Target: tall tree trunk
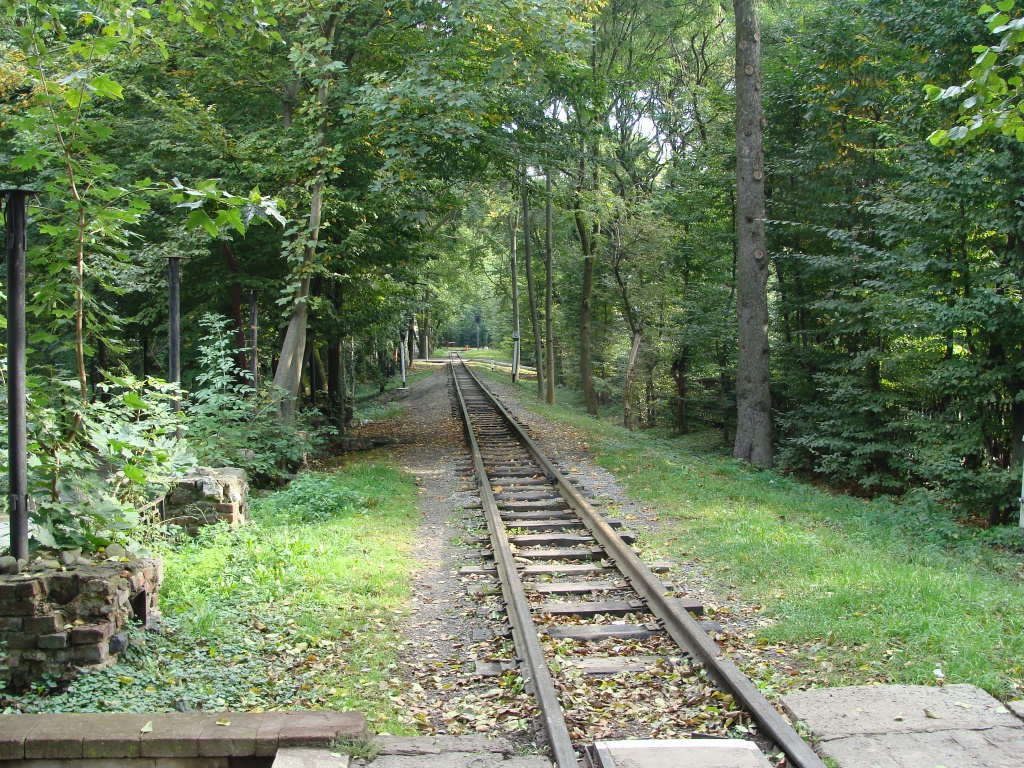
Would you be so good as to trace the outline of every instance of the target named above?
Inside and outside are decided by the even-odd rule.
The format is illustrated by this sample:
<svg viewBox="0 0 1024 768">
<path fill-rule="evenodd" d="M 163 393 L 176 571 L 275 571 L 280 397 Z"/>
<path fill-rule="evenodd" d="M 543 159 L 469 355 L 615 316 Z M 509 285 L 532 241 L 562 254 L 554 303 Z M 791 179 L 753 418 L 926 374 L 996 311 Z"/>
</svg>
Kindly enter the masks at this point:
<svg viewBox="0 0 1024 768">
<path fill-rule="evenodd" d="M 733 456 L 766 467 L 772 467 L 771 417 L 767 290 L 768 263 L 764 229 L 764 167 L 759 16 L 756 0 L 734 0 L 736 24 L 736 64 L 737 220 L 737 316 L 738 320 L 737 397 L 737 425 Z"/>
<path fill-rule="evenodd" d="M 282 400 L 280 410 L 281 420 L 290 421 L 294 416 L 296 399 L 299 393 L 302 371 L 303 353 L 305 349 L 310 281 L 308 270 L 315 257 L 322 215 L 324 184 L 324 167 L 322 161 L 317 164 L 316 177 L 311 194 L 310 210 L 306 235 L 307 243 L 303 249 L 302 268 L 300 280 L 295 297 L 291 317 L 285 334 L 273 384 L 290 395 Z M 317 97 L 322 113 L 317 131 L 317 145 L 321 157 L 326 153 L 328 124 L 326 112 L 328 106 L 329 84 L 325 77 L 318 89 Z M 337 23 L 337 16 L 333 14 L 329 17 L 324 34 L 330 48 Z M 290 112 L 286 112 L 286 120 L 290 123 Z"/>
<path fill-rule="evenodd" d="M 599 416 L 597 392 L 594 385 L 591 355 L 591 338 L 592 304 L 595 268 L 594 259 L 594 245 L 591 228 L 586 221 L 581 208 L 583 191 L 586 186 L 586 143 L 584 140 L 579 165 L 579 172 L 574 215 L 583 258 L 583 280 L 580 313 L 580 356 L 579 367 L 585 406 L 588 413 L 594 416 Z"/>
<path fill-rule="evenodd" d="M 238 279 L 239 267 L 237 260 L 230 245 L 227 241 L 221 241 L 223 254 L 233 275 L 231 287 L 232 311 L 232 316 L 236 324 L 236 344 L 237 348 L 236 365 L 240 370 L 245 371 L 249 368 L 246 352 L 248 341 L 246 331 L 246 325 L 243 321 L 242 308 L 242 292 L 241 285 Z"/>
<path fill-rule="evenodd" d="M 547 363 L 547 383 L 546 402 L 553 405 L 555 401 L 555 366 L 553 328 L 553 251 L 551 178 L 549 171 L 546 175 L 546 206 L 545 217 L 546 221 L 545 244 L 546 291 L 545 302 L 545 332 Z"/>
<path fill-rule="evenodd" d="M 532 239 L 527 179 L 524 173 L 522 189 L 524 245 L 524 259 L 526 267 L 526 273 L 532 332 L 534 340 L 535 366 L 537 373 L 537 400 L 543 402 L 545 389 L 544 384 L 542 338 L 538 314 L 532 266 Z"/>
<path fill-rule="evenodd" d="M 417 331 L 415 319 L 415 315 L 411 313 L 410 317 L 407 338 L 408 351 L 407 359 L 411 364 L 416 358 L 416 337 Z"/>
<path fill-rule="evenodd" d="M 626 371 L 624 391 L 623 414 L 623 422 L 626 429 L 633 430 L 633 425 L 632 391 L 633 389 L 635 368 L 642 339 L 642 332 L 638 330 L 634 332 Z"/>
<path fill-rule="evenodd" d="M 677 392 L 676 425 L 676 431 L 681 435 L 688 434 L 689 430 L 688 423 L 688 414 L 686 401 L 688 386 L 688 379 L 689 357 L 688 350 L 684 348 L 671 367 L 671 373 L 676 384 Z"/>
<path fill-rule="evenodd" d="M 518 281 L 517 248 L 518 212 L 510 215 L 510 264 L 512 299 L 513 327 L 513 381 L 518 379 L 520 340 L 520 327 Z"/>
</svg>

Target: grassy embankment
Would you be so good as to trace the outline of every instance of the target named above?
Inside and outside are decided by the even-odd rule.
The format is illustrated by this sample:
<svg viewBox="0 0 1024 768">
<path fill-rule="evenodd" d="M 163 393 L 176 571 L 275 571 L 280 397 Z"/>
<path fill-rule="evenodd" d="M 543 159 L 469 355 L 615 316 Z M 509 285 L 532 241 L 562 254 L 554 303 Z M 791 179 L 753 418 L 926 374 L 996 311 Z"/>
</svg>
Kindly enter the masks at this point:
<svg viewBox="0 0 1024 768">
<path fill-rule="evenodd" d="M 769 625 L 762 628 L 760 642 L 798 644 L 792 665 L 821 684 L 842 685 L 878 681 L 925 684 L 936 683 L 935 669 L 941 670 L 947 683 L 973 683 L 1004 699 L 1024 699 L 1024 554 L 993 548 L 990 534 L 952 525 L 940 511 L 929 510 L 906 500 L 865 500 L 826 491 L 776 471 L 757 471 L 731 459 L 716 434 L 702 433 L 680 438 L 661 432 L 629 432 L 617 425 L 588 417 L 577 404 L 546 406 L 531 402 L 535 384 L 521 384 L 522 401 L 548 418 L 586 433 L 597 463 L 611 471 L 636 499 L 658 511 L 662 530 L 648 537 L 649 547 L 680 560 L 699 560 L 719 589 L 733 591 L 749 603 L 760 605 Z M 787 682 L 780 675 L 760 681 L 767 687 L 783 687 L 801 682 L 804 673 Z M 559 393 L 566 402 L 573 403 L 572 393 Z"/>
<path fill-rule="evenodd" d="M 304 473 L 289 487 L 265 496 L 254 503 L 255 524 L 232 530 L 223 527 L 207 528 L 198 539 L 162 553 L 166 565 L 160 605 L 165 616 L 165 634 L 134 632 L 134 643 L 116 666 L 80 677 L 65 693 L 56 694 L 40 689 L 7 701 L 7 711 L 86 711 L 249 710 L 322 708 L 363 710 L 373 730 L 403 733 L 388 697 L 387 680 L 395 676 L 397 637 L 394 618 L 408 598 L 409 546 L 419 519 L 413 478 L 383 463 L 357 460 L 330 473 Z"/>
</svg>

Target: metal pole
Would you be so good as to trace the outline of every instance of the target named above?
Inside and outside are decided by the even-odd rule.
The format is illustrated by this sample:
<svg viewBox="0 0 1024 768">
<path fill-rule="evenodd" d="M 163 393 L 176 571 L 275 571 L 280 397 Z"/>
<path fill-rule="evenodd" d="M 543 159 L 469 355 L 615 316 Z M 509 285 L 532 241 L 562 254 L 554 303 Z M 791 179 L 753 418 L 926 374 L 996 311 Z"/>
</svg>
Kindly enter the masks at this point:
<svg viewBox="0 0 1024 768">
<path fill-rule="evenodd" d="M 404 331 L 401 335 L 400 351 L 401 355 L 401 366 L 402 388 L 405 389 L 407 385 L 406 364 L 406 335 Z"/>
<path fill-rule="evenodd" d="M 180 257 L 172 256 L 168 258 L 169 306 L 169 381 L 179 385 L 181 381 L 180 358 Z M 175 412 L 180 411 L 180 401 L 174 400 L 172 404 Z"/>
<path fill-rule="evenodd" d="M 250 291 L 250 372 L 252 380 L 252 385 L 254 389 L 258 389 L 258 291 L 252 288 Z"/>
<path fill-rule="evenodd" d="M 26 205 L 28 190 L 6 190 L 7 319 L 8 327 L 8 402 L 10 554 L 18 560 L 27 559 L 28 553 L 27 436 L 26 393 L 25 259 L 27 218 Z"/>
</svg>

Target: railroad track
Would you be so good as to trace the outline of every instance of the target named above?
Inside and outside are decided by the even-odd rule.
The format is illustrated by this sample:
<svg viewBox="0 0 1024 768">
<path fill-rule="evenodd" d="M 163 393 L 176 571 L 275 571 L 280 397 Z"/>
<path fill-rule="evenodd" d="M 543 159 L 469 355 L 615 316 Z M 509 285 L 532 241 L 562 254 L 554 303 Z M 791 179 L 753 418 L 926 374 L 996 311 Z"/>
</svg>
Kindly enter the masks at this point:
<svg viewBox="0 0 1024 768">
<path fill-rule="evenodd" d="M 630 639 L 668 636 L 692 664 L 702 666 L 711 680 L 749 714 L 761 733 L 786 754 L 788 765 L 800 768 L 824 768 L 822 761 L 707 634 L 706 628 L 690 614 L 702 611 L 699 603 L 674 597 L 660 577 L 629 546 L 634 537 L 619 522 L 600 513 L 542 451 L 456 354 L 451 355 L 450 378 L 470 449 L 488 534 L 484 544 L 494 565 L 464 568 L 462 573 L 495 576 L 504 606 L 515 647 L 515 666 L 535 698 L 552 755 L 558 768 L 578 768 L 577 748 L 586 746 L 573 741 L 561 707 L 558 692 L 540 634 L 583 643 L 611 638 Z M 637 669 L 662 660 L 630 656 L 578 661 L 579 665 L 596 673 Z M 643 623 L 575 623 L 537 628 L 549 616 L 596 617 L 612 614 Z M 597 599 L 572 600 L 573 596 Z"/>
</svg>

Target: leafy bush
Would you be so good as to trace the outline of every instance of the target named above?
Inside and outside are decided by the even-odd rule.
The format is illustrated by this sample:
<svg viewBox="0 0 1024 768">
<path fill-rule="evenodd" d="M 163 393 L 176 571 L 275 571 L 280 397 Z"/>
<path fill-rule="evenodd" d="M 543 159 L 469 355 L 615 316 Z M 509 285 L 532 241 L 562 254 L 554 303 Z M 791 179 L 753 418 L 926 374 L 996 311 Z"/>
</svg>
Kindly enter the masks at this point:
<svg viewBox="0 0 1024 768">
<path fill-rule="evenodd" d="M 286 517 L 299 522 L 320 522 L 347 515 L 365 515 L 369 509 L 378 506 L 378 499 L 364 495 L 343 484 L 336 475 L 310 472 L 302 474 L 287 487 L 253 503 L 254 512 L 269 517 Z"/>
<path fill-rule="evenodd" d="M 254 391 L 248 373 L 236 367 L 234 342 L 229 319 L 207 313 L 200 321 L 206 332 L 200 347 L 200 372 L 195 378 L 187 415 L 189 446 L 201 463 L 216 466 L 232 466 L 246 469 L 256 482 L 282 480 L 290 470 L 301 464 L 305 456 L 324 444 L 334 432 L 333 428 L 315 424 L 311 415 L 301 411 L 292 422 L 282 422 L 278 417 L 279 404 L 286 393 L 270 386 Z"/>
<path fill-rule="evenodd" d="M 107 373 L 105 381 L 97 385 L 98 397 L 84 405 L 78 397 L 78 383 L 31 376 L 28 382 L 28 491 L 35 505 L 30 511 L 30 537 L 39 545 L 50 548 L 82 548 L 89 551 L 117 540 L 127 541 L 128 532 L 140 523 L 139 508 L 163 495 L 176 477 L 194 462 L 177 433 L 178 423 L 170 402 L 182 396 L 177 388 L 155 379 L 140 380 L 128 374 L 118 376 Z M 0 454 L 6 462 L 7 432 L 4 420 Z"/>
</svg>

